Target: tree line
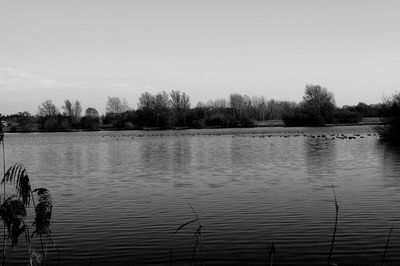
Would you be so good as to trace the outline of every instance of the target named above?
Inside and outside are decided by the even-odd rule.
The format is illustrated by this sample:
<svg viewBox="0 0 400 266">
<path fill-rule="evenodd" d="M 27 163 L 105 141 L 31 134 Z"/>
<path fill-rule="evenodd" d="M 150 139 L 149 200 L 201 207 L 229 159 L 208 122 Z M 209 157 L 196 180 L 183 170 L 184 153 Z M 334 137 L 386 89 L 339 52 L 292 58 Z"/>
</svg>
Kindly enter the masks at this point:
<svg viewBox="0 0 400 266">
<path fill-rule="evenodd" d="M 220 99 L 210 100 L 206 103 L 201 102 L 192 108 L 189 95 L 178 90 L 173 90 L 169 93 L 163 91 L 153 95 L 148 92 L 142 93 L 138 100 L 137 109 L 131 108 L 125 99 L 117 97 L 108 97 L 106 104 L 106 112 L 102 116 L 95 108 L 89 107 L 83 112 L 82 105 L 78 100 L 72 101 L 67 98 L 61 108 L 56 107 L 51 100 L 47 100 L 40 104 L 36 115 L 32 115 L 26 111 L 11 115 L 2 116 L 1 120 L 7 123 L 11 131 L 60 131 L 83 130 L 116 129 L 166 129 L 220 127 L 247 127 L 256 126 L 259 121 L 272 120 L 282 120 L 286 126 L 319 126 L 334 123 L 357 123 L 364 117 L 389 116 L 384 111 L 384 104 L 369 105 L 364 103 L 360 103 L 354 106 L 344 106 L 339 109 L 336 105 L 333 93 L 318 85 L 306 85 L 302 102 L 279 101 L 272 99 L 268 100 L 263 96 L 252 96 L 237 94 L 231 94 L 228 99 Z"/>
</svg>

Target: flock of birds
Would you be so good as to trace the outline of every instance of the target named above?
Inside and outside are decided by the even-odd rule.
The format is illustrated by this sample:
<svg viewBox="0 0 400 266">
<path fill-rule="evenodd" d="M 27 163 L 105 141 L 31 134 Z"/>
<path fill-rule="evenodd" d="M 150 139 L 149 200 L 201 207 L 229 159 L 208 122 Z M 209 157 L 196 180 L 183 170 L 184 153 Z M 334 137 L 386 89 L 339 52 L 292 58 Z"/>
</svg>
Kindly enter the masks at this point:
<svg viewBox="0 0 400 266">
<path fill-rule="evenodd" d="M 300 132 L 296 133 L 298 134 L 294 134 L 274 135 L 262 135 L 258 137 L 262 137 L 261 138 L 277 136 L 285 138 L 296 137 L 300 137 L 302 136 L 307 138 L 322 139 L 328 140 L 331 139 L 342 139 L 342 140 L 346 139 L 350 140 L 360 138 L 362 139 L 366 137 L 366 136 L 370 137 L 375 136 L 379 136 L 375 133 L 358 134 L 346 135 L 342 133 L 320 134 L 322 135 L 303 134 L 299 134 Z"/>
<path fill-rule="evenodd" d="M 126 138 L 131 138 L 131 139 L 147 137 L 168 137 L 191 136 L 224 136 L 231 135 L 232 138 L 240 137 L 263 138 L 269 138 L 276 137 L 285 138 L 300 137 L 316 139 L 332 140 L 337 139 L 345 140 L 345 139 L 349 140 L 358 139 L 356 138 L 362 139 L 368 137 L 375 137 L 379 135 L 376 133 L 367 133 L 349 134 L 347 135 L 343 133 L 333 132 L 322 134 L 315 135 L 311 133 L 307 134 L 306 132 L 292 132 L 290 133 L 286 132 L 262 133 L 258 132 L 240 133 L 225 132 L 221 133 L 211 132 L 183 133 L 169 132 L 167 133 L 159 133 L 137 134 L 131 134 L 115 135 L 111 134 L 107 135 L 101 135 L 101 137 L 110 137 L 115 139 Z"/>
</svg>

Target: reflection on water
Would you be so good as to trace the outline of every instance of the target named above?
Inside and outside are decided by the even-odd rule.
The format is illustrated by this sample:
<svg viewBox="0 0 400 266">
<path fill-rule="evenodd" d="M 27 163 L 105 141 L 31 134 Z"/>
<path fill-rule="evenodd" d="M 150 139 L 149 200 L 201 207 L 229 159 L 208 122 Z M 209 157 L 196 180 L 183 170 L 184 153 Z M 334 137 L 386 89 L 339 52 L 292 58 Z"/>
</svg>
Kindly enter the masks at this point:
<svg viewBox="0 0 400 266">
<path fill-rule="evenodd" d="M 382 157 L 381 156 L 384 176 L 384 181 L 386 186 L 392 188 L 400 188 L 400 152 L 399 147 L 393 147 L 386 143 L 377 143 L 378 147 L 381 151 Z"/>
<path fill-rule="evenodd" d="M 305 158 L 307 167 L 308 178 L 309 182 L 313 183 L 317 187 L 329 186 L 334 184 L 332 179 L 335 177 L 338 166 L 336 163 L 336 158 L 337 154 L 336 149 L 336 141 L 331 139 L 319 138 L 311 138 L 309 137 L 304 139 Z"/>
<path fill-rule="evenodd" d="M 194 226 L 189 225 L 178 234 L 170 236 L 180 225 L 194 218 L 187 201 L 193 206 L 202 221 L 207 265 L 266 265 L 269 244 L 273 241 L 277 249 L 275 265 L 321 265 L 326 263 L 335 215 L 332 191 L 329 186 L 334 184 L 340 206 L 338 231 L 332 260 L 339 265 L 378 265 L 390 226 L 397 217 L 400 192 L 400 153 L 395 149 L 379 144 L 370 127 L 330 128 L 272 128 L 137 132 L 104 132 L 6 135 L 7 162 L 23 161 L 29 171 L 34 187 L 48 187 L 53 194 L 54 208 L 53 237 L 62 254 L 62 265 L 88 265 L 92 256 L 94 265 L 170 265 L 170 248 L 173 249 L 173 265 L 189 265 L 192 254 Z M 394 230 L 385 265 L 398 265 L 400 258 L 400 232 Z M 327 139 L 317 136 L 334 134 L 355 135 L 354 139 Z M 20 265 L 21 261 L 16 260 L 9 265 Z M 53 255 L 50 265 L 56 261 Z"/>
</svg>

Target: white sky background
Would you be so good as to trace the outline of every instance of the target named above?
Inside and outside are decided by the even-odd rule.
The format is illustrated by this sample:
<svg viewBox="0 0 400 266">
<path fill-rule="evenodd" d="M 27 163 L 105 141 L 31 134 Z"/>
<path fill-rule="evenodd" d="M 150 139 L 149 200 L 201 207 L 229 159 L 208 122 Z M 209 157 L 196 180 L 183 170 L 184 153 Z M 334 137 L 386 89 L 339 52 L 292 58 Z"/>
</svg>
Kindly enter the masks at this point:
<svg viewBox="0 0 400 266">
<path fill-rule="evenodd" d="M 164 90 L 180 89 L 190 95 L 193 107 L 198 101 L 206 102 L 212 98 L 228 98 L 231 93 L 259 95 L 280 100 L 301 101 L 305 84 L 319 84 L 334 92 L 337 104 L 379 103 L 384 95 L 390 95 L 400 88 L 400 1 L 299 1 L 262 1 L 184 0 L 178 1 L 90 0 L 0 0 L 0 113 L 7 114 L 25 110 L 35 114 L 40 103 L 50 98 L 59 108 L 65 99 L 80 100 L 84 108 L 94 107 L 104 114 L 106 98 L 111 95 L 125 98 L 131 106 L 135 107 L 141 93 L 147 91 L 154 93 Z"/>
</svg>

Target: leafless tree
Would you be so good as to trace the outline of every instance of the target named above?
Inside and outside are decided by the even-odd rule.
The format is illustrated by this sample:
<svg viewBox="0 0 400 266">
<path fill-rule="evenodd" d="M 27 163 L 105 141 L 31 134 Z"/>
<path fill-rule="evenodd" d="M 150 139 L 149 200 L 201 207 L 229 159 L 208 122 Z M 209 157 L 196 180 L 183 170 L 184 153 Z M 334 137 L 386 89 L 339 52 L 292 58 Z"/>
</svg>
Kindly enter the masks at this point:
<svg viewBox="0 0 400 266">
<path fill-rule="evenodd" d="M 56 116 L 59 112 L 57 108 L 52 102 L 51 100 L 47 100 L 41 104 L 38 108 L 38 115 L 44 117 L 51 117 Z"/>
<path fill-rule="evenodd" d="M 73 106 L 70 100 L 68 100 L 68 99 L 64 101 L 64 105 L 62 107 L 63 111 L 64 109 L 63 115 L 70 117 L 72 117 L 74 115 Z"/>
<path fill-rule="evenodd" d="M 257 119 L 260 120 L 265 120 L 267 116 L 267 106 L 266 101 L 264 96 L 259 96 L 261 97 L 255 96 L 253 96 L 252 99 L 252 105 L 255 111 Z"/>
<path fill-rule="evenodd" d="M 86 117 L 99 117 L 99 113 L 98 112 L 95 108 L 90 107 L 86 109 L 85 114 Z"/>
<path fill-rule="evenodd" d="M 64 105 L 62 107 L 63 111 L 64 110 L 63 114 L 71 119 L 71 122 L 76 123 L 78 123 L 79 122 L 81 117 L 82 109 L 80 102 L 76 100 L 74 104 L 69 100 L 68 99 L 64 101 Z"/>
<path fill-rule="evenodd" d="M 119 97 L 108 97 L 108 99 L 106 105 L 106 112 L 109 113 L 114 113 L 116 114 L 125 112 L 129 110 L 129 107 L 127 101 L 124 99 L 121 100 Z"/>
<path fill-rule="evenodd" d="M 145 109 L 147 110 L 154 109 L 155 101 L 155 97 L 151 94 L 147 92 L 143 92 L 145 93 L 142 93 L 140 97 L 139 96 L 138 109 Z"/>
<path fill-rule="evenodd" d="M 184 92 L 180 92 L 179 90 L 172 90 L 170 94 L 170 103 L 173 117 L 172 118 L 175 122 L 176 123 L 183 125 L 186 123 L 186 117 L 188 113 L 190 106 L 190 99 L 188 95 Z"/>
<path fill-rule="evenodd" d="M 73 122 L 78 123 L 80 119 L 82 114 L 82 108 L 81 103 L 77 100 L 75 100 L 74 107 L 74 111 Z"/>
<path fill-rule="evenodd" d="M 324 88 L 319 85 L 306 85 L 305 91 L 305 95 L 303 96 L 303 100 L 302 105 L 305 109 L 324 118 L 325 122 L 329 122 L 333 117 L 334 110 L 336 109 L 336 106 L 333 93 L 329 92 L 326 88 Z"/>
</svg>

